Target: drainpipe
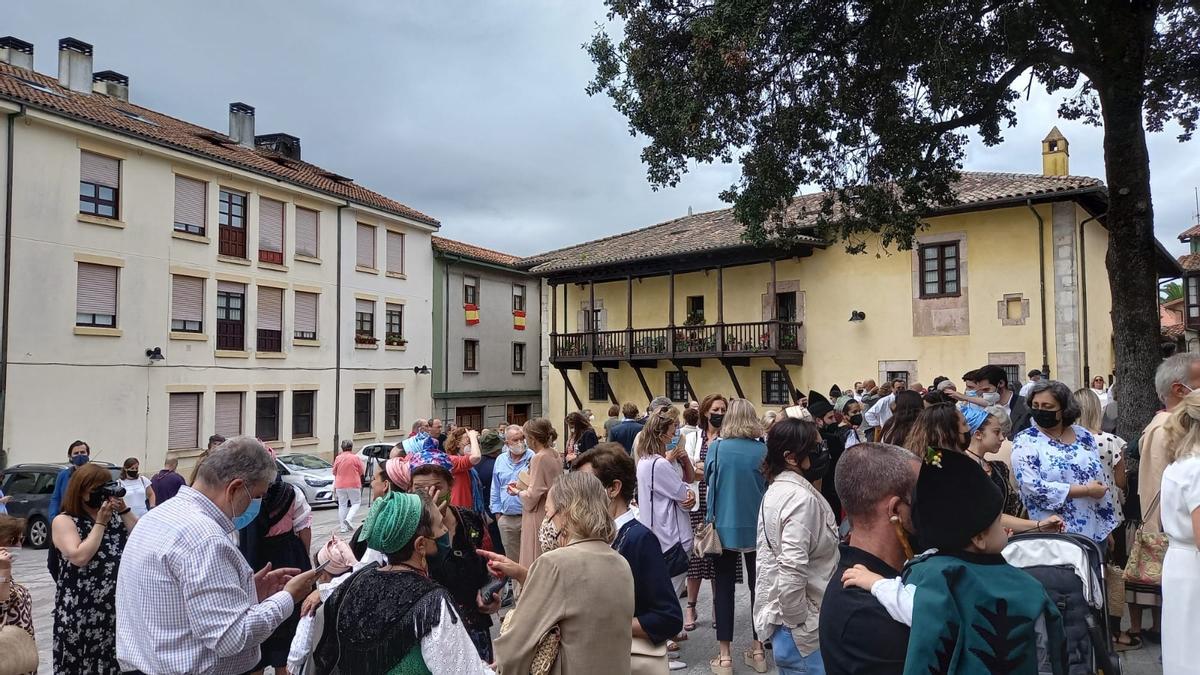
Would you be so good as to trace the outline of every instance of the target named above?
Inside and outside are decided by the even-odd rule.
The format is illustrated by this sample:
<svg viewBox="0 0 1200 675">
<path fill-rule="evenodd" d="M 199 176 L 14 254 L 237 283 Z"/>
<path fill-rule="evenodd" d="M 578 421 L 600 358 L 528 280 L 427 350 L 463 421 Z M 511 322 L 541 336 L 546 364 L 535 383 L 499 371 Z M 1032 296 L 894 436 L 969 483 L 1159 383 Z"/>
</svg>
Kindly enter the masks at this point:
<svg viewBox="0 0 1200 675">
<path fill-rule="evenodd" d="M 333 449 L 335 456 L 340 452 L 340 434 L 339 436 L 342 356 L 342 317 L 343 261 L 342 252 L 343 244 L 342 240 L 343 230 L 342 215 L 343 211 L 351 206 L 348 201 L 343 205 L 338 206 L 337 215 L 336 278 L 335 363 L 334 418 Z"/>
<path fill-rule="evenodd" d="M 449 257 L 445 257 L 443 305 L 444 309 L 443 362 L 441 388 L 443 394 L 449 391 L 449 347 L 450 343 L 449 328 L 450 301 L 449 296 L 450 291 L 451 261 Z M 447 410 L 441 415 L 448 418 L 449 410 L 447 402 Z"/>
<path fill-rule="evenodd" d="M 8 348 L 10 329 L 10 296 L 12 232 L 13 197 L 14 143 L 16 118 L 26 115 L 26 107 L 21 104 L 19 112 L 7 114 L 6 141 L 5 196 L 4 251 L 3 257 L 4 263 L 2 297 L 0 304 L 0 320 L 3 324 L 3 330 L 0 334 L 0 466 L 7 466 L 7 453 L 4 448 L 7 392 Z"/>
<path fill-rule="evenodd" d="M 1080 285 L 1081 291 L 1082 345 L 1083 377 L 1083 386 L 1090 387 L 1091 376 L 1090 371 L 1088 335 L 1088 310 L 1086 277 L 1087 279 L 1085 236 L 1085 226 L 1089 223 L 1097 220 L 1107 214 L 1107 209 L 1105 212 L 1088 218 L 1081 222 L 1079 226 Z"/>
<path fill-rule="evenodd" d="M 1042 362 L 1041 371 L 1046 377 L 1050 377 L 1048 361 L 1048 337 L 1046 313 L 1046 283 L 1045 260 L 1044 227 L 1044 220 L 1033 206 L 1031 199 L 1027 199 L 1026 204 L 1037 220 L 1038 226 L 1040 298 L 1042 352 Z"/>
</svg>

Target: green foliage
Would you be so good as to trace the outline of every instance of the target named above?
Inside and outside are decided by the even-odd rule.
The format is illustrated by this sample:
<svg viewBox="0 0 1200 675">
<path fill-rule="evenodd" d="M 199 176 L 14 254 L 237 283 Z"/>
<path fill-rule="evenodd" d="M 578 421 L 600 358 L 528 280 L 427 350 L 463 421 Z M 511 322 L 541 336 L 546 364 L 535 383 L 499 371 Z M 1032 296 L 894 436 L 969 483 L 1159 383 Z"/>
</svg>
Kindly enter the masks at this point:
<svg viewBox="0 0 1200 675">
<path fill-rule="evenodd" d="M 884 246 L 909 247 L 925 212 L 954 202 L 953 184 L 961 169 L 968 128 L 976 128 L 986 145 L 1000 143 L 1003 128 L 1014 125 L 1018 86 L 1035 77 L 1051 92 L 1069 91 L 1060 115 L 1097 122 L 1129 77 L 1143 102 L 1147 126 L 1154 131 L 1173 118 L 1190 138 L 1200 115 L 1197 99 L 1200 59 L 1197 3 L 1181 0 L 1153 3 L 1005 0 L 853 0 L 846 2 L 816 0 L 606 0 L 611 16 L 625 22 L 620 41 L 601 29 L 585 47 L 597 66 L 588 93 L 605 93 L 628 119 L 631 132 L 649 138 L 642 155 L 654 187 L 674 186 L 690 162 L 741 162 L 742 178 L 721 195 L 731 203 L 751 242 L 791 237 L 814 228 L 857 253 L 876 237 Z M 802 185 L 817 184 L 830 196 L 803 209 L 794 199 Z M 1122 50 L 1132 40 L 1144 39 L 1144 59 L 1126 57 Z"/>
<path fill-rule="evenodd" d="M 1171 282 L 1159 287 L 1159 293 L 1160 301 L 1164 303 L 1179 299 L 1183 297 L 1183 290 L 1180 282 Z"/>
</svg>

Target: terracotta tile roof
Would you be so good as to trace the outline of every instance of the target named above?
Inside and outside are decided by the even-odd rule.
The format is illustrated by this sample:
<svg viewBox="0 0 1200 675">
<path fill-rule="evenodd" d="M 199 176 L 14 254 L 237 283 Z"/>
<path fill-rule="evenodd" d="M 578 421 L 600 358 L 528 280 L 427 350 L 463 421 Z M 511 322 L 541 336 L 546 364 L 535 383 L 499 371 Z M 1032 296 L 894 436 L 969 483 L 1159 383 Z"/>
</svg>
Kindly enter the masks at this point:
<svg viewBox="0 0 1200 675">
<path fill-rule="evenodd" d="M 521 258 L 516 256 L 433 235 L 432 240 L 432 249 L 476 260 L 507 266 L 515 266 Z"/>
<path fill-rule="evenodd" d="M 1185 335 L 1185 324 L 1180 323 L 1161 327 L 1161 335 L 1165 337 L 1176 338 Z"/>
<path fill-rule="evenodd" d="M 1180 233 L 1179 238 L 1181 241 L 1185 241 L 1195 237 L 1200 237 L 1200 223 L 1195 225 Z"/>
<path fill-rule="evenodd" d="M 1190 253 L 1178 257 L 1178 264 L 1186 271 L 1200 271 L 1200 253 Z"/>
<path fill-rule="evenodd" d="M 62 115 L 225 164 L 234 166 L 434 226 L 440 225 L 437 220 L 416 210 L 309 163 L 285 159 L 267 151 L 240 146 L 223 134 L 126 102 L 97 93 L 81 94 L 61 87 L 55 78 L 0 62 L 0 98 L 23 103 L 31 107 Z"/>
<path fill-rule="evenodd" d="M 743 229 L 734 219 L 732 209 L 722 209 L 679 218 L 629 232 L 536 255 L 522 260 L 520 265 L 537 274 L 592 267 L 615 263 L 747 246 L 741 237 Z M 966 172 L 955 187 L 958 197 L 956 204 L 941 211 L 953 211 L 984 208 L 1062 192 L 1103 191 L 1103 183 L 1098 179 L 1085 177 L 979 172 Z M 823 193 L 799 196 L 788 210 L 793 215 L 806 214 L 798 220 L 802 226 L 815 224 Z M 827 244 L 814 236 L 800 241 L 821 247 Z"/>
</svg>

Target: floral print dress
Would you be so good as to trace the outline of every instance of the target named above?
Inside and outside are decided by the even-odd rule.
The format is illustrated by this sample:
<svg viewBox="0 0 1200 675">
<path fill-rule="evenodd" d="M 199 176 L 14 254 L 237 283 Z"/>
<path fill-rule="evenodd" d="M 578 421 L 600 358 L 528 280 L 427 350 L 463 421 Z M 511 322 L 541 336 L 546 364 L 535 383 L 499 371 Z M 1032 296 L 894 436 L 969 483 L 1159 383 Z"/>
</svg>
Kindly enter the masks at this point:
<svg viewBox="0 0 1200 675">
<path fill-rule="evenodd" d="M 11 584 L 9 597 L 7 601 L 0 604 L 0 616 L 3 616 L 2 624 L 19 628 L 28 632 L 31 637 L 35 637 L 34 625 L 32 615 L 32 599 L 30 593 L 25 587 L 11 580 L 5 583 Z M 36 674 L 36 669 L 30 672 Z"/>
<path fill-rule="evenodd" d="M 61 558 L 54 610 L 53 643 L 54 672 L 84 675 L 100 675 L 119 674 L 121 670 L 116 659 L 115 634 L 115 592 L 121 554 L 128 538 L 128 533 L 120 517 L 115 515 L 104 533 L 99 549 L 86 566 L 79 568 L 65 558 Z M 91 518 L 72 517 L 82 541 L 87 538 L 94 524 Z"/>
<path fill-rule="evenodd" d="M 1041 520 L 1056 514 L 1062 517 L 1067 532 L 1085 535 L 1097 542 L 1103 542 L 1118 524 L 1113 485 L 1108 481 L 1092 434 L 1080 426 L 1072 426 L 1075 437 L 1074 442 L 1069 444 L 1053 439 L 1035 425 L 1018 434 L 1014 440 L 1012 463 L 1021 498 L 1027 508 L 1030 519 Z M 1071 485 L 1083 485 L 1094 481 L 1105 483 L 1110 488 L 1102 498 L 1080 497 L 1067 497 Z"/>
</svg>

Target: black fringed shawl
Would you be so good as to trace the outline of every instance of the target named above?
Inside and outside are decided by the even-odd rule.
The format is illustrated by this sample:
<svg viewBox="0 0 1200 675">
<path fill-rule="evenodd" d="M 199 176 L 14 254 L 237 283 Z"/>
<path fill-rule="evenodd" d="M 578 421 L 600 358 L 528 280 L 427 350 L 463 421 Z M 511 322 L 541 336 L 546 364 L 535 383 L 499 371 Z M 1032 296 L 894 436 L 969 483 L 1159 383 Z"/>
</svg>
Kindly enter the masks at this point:
<svg viewBox="0 0 1200 675">
<path fill-rule="evenodd" d="M 453 622 L 459 621 L 449 594 L 434 581 L 415 572 L 401 571 L 381 571 L 376 563 L 357 572 L 338 587 L 324 605 L 324 631 L 314 655 L 318 673 L 337 674 L 386 673 L 402 661 L 439 623 L 443 604 L 447 605 Z"/>
</svg>

